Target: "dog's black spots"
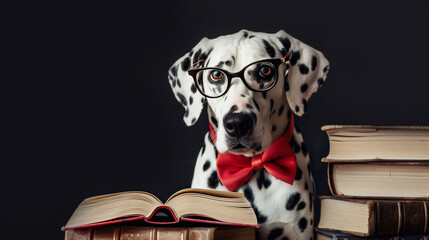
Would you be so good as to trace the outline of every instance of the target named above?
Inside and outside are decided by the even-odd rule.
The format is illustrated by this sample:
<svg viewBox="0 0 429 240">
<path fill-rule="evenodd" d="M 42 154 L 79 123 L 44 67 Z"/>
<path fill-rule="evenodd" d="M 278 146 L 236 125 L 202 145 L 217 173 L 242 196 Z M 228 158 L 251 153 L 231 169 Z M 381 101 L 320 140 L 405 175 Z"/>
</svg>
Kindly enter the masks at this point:
<svg viewBox="0 0 429 240">
<path fill-rule="evenodd" d="M 189 58 L 190 57 L 193 55 L 194 51 L 192 49 L 188 54 Z"/>
<path fill-rule="evenodd" d="M 308 184 L 306 180 L 305 182 L 305 185 L 304 186 L 306 191 L 308 188 Z"/>
<path fill-rule="evenodd" d="M 206 171 L 210 168 L 211 164 L 209 160 L 208 160 L 204 163 L 203 167 L 203 171 Z"/>
<path fill-rule="evenodd" d="M 284 230 L 282 229 L 284 228 L 275 228 L 271 230 L 268 236 L 268 240 L 274 240 L 282 235 Z"/>
<path fill-rule="evenodd" d="M 299 51 L 295 51 L 290 55 L 292 55 L 290 59 L 290 63 L 293 67 L 295 65 L 300 58 L 301 56 Z"/>
<path fill-rule="evenodd" d="M 297 210 L 301 210 L 305 208 L 306 205 L 305 202 L 302 201 L 298 204 L 297 209 Z"/>
<path fill-rule="evenodd" d="M 262 95 L 265 100 L 267 96 L 267 93 L 266 92 L 262 92 Z"/>
<path fill-rule="evenodd" d="M 279 116 L 283 113 L 284 107 L 284 105 L 281 105 L 278 111 L 278 116 Z"/>
<path fill-rule="evenodd" d="M 311 225 L 313 225 L 313 219 L 311 219 L 310 222 Z M 312 238 L 310 239 L 312 240 Z"/>
<path fill-rule="evenodd" d="M 285 48 L 282 48 L 280 51 L 280 52 L 282 56 L 286 56 L 287 54 L 287 52 Z"/>
<path fill-rule="evenodd" d="M 300 92 L 304 92 L 303 93 L 307 91 L 308 87 L 308 85 L 309 84 L 305 83 L 303 85 L 302 83 L 300 90 L 302 91 Z"/>
<path fill-rule="evenodd" d="M 177 93 L 178 98 L 180 99 L 180 103 L 185 106 L 187 106 L 187 102 L 186 98 L 183 94 L 179 93 Z"/>
<path fill-rule="evenodd" d="M 310 213 L 312 211 L 313 199 L 312 193 L 310 191 L 309 194 L 309 207 Z"/>
<path fill-rule="evenodd" d="M 304 142 L 302 142 L 301 147 L 302 152 L 304 156 L 307 156 L 308 152 L 306 145 L 305 146 Z"/>
<path fill-rule="evenodd" d="M 311 166 L 310 162 L 308 162 L 307 167 L 308 172 L 311 172 Z"/>
<path fill-rule="evenodd" d="M 257 182 L 258 187 L 261 191 L 262 187 L 267 188 L 271 185 L 271 180 L 267 178 L 264 172 L 264 170 L 260 170 L 259 177 L 258 175 Z"/>
<path fill-rule="evenodd" d="M 236 57 L 232 56 L 231 57 L 235 64 L 235 58 Z"/>
<path fill-rule="evenodd" d="M 260 107 L 254 98 L 251 99 L 253 100 L 255 107 L 256 107 L 258 111 L 260 111 Z"/>
<path fill-rule="evenodd" d="M 199 49 L 198 50 L 193 57 L 193 64 L 194 64 L 198 61 L 200 56 L 202 52 L 202 49 L 201 48 Z"/>
<path fill-rule="evenodd" d="M 302 233 L 303 232 L 306 230 L 308 222 L 306 218 L 304 217 L 303 217 L 299 220 L 298 225 L 300 229 Z"/>
<path fill-rule="evenodd" d="M 205 104 L 203 103 L 205 103 L 205 98 L 203 96 L 201 99 L 201 103 Z"/>
<path fill-rule="evenodd" d="M 291 194 L 288 199 L 286 203 L 286 209 L 289 210 L 293 210 L 298 203 L 300 201 L 301 197 L 300 193 L 296 192 L 292 194 Z"/>
<path fill-rule="evenodd" d="M 248 186 L 246 186 L 244 190 L 244 195 L 246 199 L 247 199 L 249 203 L 253 204 L 254 200 L 254 197 L 252 189 Z"/>
<path fill-rule="evenodd" d="M 254 151 L 260 151 L 262 148 L 261 144 L 257 145 L 255 148 L 254 146 Z M 263 127 L 263 131 L 264 133 L 264 129 Z"/>
<path fill-rule="evenodd" d="M 287 114 L 287 118 L 289 119 L 292 115 L 291 111 L 292 110 L 288 109 Z"/>
<path fill-rule="evenodd" d="M 229 111 L 229 113 L 232 113 L 238 110 L 238 106 L 237 105 L 233 105 Z"/>
<path fill-rule="evenodd" d="M 181 87 L 181 83 L 179 79 L 177 79 L 177 84 L 180 89 Z"/>
<path fill-rule="evenodd" d="M 311 70 L 314 71 L 316 69 L 317 65 L 317 57 L 315 56 L 312 57 Z"/>
<path fill-rule="evenodd" d="M 276 131 L 276 126 L 274 124 L 272 127 L 272 132 Z"/>
<path fill-rule="evenodd" d="M 205 141 L 204 140 L 203 145 L 201 149 L 201 156 L 204 154 L 206 147 Z"/>
<path fill-rule="evenodd" d="M 299 112 L 300 110 L 299 106 L 297 104 L 295 107 L 295 112 Z"/>
<path fill-rule="evenodd" d="M 175 88 L 176 84 L 176 80 L 173 80 L 172 83 L 172 87 Z"/>
<path fill-rule="evenodd" d="M 187 57 L 181 62 L 181 67 L 183 71 L 187 71 L 189 69 L 190 65 L 190 59 L 191 58 Z"/>
<path fill-rule="evenodd" d="M 189 98 L 189 104 L 192 105 L 193 103 L 193 99 L 191 95 Z"/>
<path fill-rule="evenodd" d="M 286 63 L 286 70 L 288 70 L 290 68 L 290 64 L 288 63 Z"/>
<path fill-rule="evenodd" d="M 229 60 L 228 59 L 225 63 L 225 65 L 229 67 L 230 66 L 232 65 L 232 62 Z"/>
<path fill-rule="evenodd" d="M 218 155 L 218 151 L 216 147 L 214 147 L 214 156 L 217 160 Z"/>
<path fill-rule="evenodd" d="M 325 67 L 324 66 L 323 72 L 326 73 L 329 69 L 329 65 Z"/>
<path fill-rule="evenodd" d="M 289 88 L 290 90 L 289 84 L 287 80 L 288 74 L 286 74 L 284 84 L 284 90 L 285 92 L 289 91 Z"/>
<path fill-rule="evenodd" d="M 299 167 L 298 165 L 297 168 L 297 172 L 296 170 L 295 180 L 300 180 L 302 177 L 302 171 Z"/>
<path fill-rule="evenodd" d="M 175 77 L 177 77 L 178 70 L 177 65 L 173 65 L 170 69 L 171 75 Z"/>
<path fill-rule="evenodd" d="M 265 40 L 263 40 L 263 43 L 266 51 L 272 59 L 273 57 L 274 59 L 276 52 L 275 54 L 275 49 Z"/>
<path fill-rule="evenodd" d="M 288 237 L 284 237 L 279 240 L 289 240 L 289 238 Z"/>
<path fill-rule="evenodd" d="M 294 136 L 292 136 L 290 141 L 289 143 L 291 147 L 294 151 L 296 153 L 298 153 L 300 150 L 300 145 L 298 145 Z"/>
<path fill-rule="evenodd" d="M 304 64 L 299 64 L 298 66 L 301 73 L 301 74 L 305 75 L 309 73 L 309 68 Z"/>
<path fill-rule="evenodd" d="M 278 38 L 281 43 L 283 46 L 286 52 L 286 53 L 286 54 L 283 54 L 283 57 L 288 54 L 287 53 L 288 51 L 289 53 L 289 51 L 291 44 L 290 40 L 286 37 L 282 38 Z"/>
<path fill-rule="evenodd" d="M 272 99 L 270 99 L 270 113 L 272 111 L 274 104 L 274 100 Z"/>
<path fill-rule="evenodd" d="M 221 68 L 225 63 L 226 62 L 220 61 L 215 67 Z"/>
<path fill-rule="evenodd" d="M 246 38 L 248 37 L 248 32 L 243 32 L 243 37 Z"/>
<path fill-rule="evenodd" d="M 307 102 L 303 97 L 302 101 L 303 105 L 303 111 L 305 112 L 307 109 Z"/>
<path fill-rule="evenodd" d="M 191 86 L 191 91 L 192 93 L 196 93 L 197 89 L 195 84 L 193 83 Z"/>
<path fill-rule="evenodd" d="M 250 104 L 246 104 L 246 107 L 249 109 L 253 110 L 253 108 Z"/>
<path fill-rule="evenodd" d="M 191 121 L 192 125 L 193 124 L 196 122 L 196 118 L 193 118 Z"/>
<path fill-rule="evenodd" d="M 211 144 L 214 145 L 215 145 L 212 138 L 211 133 L 208 134 L 208 139 Z M 216 149 L 215 148 L 215 150 L 216 150 Z M 217 158 L 217 155 L 216 156 Z"/>
<path fill-rule="evenodd" d="M 217 119 L 213 116 L 210 117 L 212 118 L 210 118 L 213 125 L 217 128 L 218 127 L 218 123 Z"/>
<path fill-rule="evenodd" d="M 266 222 L 267 221 L 267 217 L 260 213 L 258 208 L 253 204 L 251 204 L 252 207 L 254 211 L 256 216 L 257 216 L 257 220 L 258 224 L 262 224 Z"/>
<path fill-rule="evenodd" d="M 241 94 L 241 97 L 245 98 L 245 95 L 243 94 Z"/>
<path fill-rule="evenodd" d="M 319 78 L 317 81 L 319 87 L 322 87 L 324 83 L 324 82 L 323 78 Z"/>
<path fill-rule="evenodd" d="M 198 84 L 201 86 L 203 81 L 202 80 L 202 75 L 204 74 L 200 74 L 197 79 Z"/>
<path fill-rule="evenodd" d="M 208 180 L 208 187 L 209 187 L 213 189 L 217 188 L 217 187 L 219 183 L 219 179 L 216 171 L 214 170 L 210 176 Z"/>
<path fill-rule="evenodd" d="M 189 116 L 189 109 L 187 108 L 186 107 L 184 116 L 187 117 Z"/>
<path fill-rule="evenodd" d="M 250 35 L 248 38 L 250 39 L 255 37 L 255 35 Z"/>
</svg>

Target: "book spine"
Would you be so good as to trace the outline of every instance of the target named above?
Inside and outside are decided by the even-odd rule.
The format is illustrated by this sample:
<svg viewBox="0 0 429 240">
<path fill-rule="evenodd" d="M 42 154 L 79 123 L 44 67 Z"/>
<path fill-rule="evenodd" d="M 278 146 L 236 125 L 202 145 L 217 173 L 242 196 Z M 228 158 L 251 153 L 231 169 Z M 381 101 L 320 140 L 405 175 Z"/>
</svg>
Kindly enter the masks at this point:
<svg viewBox="0 0 429 240">
<path fill-rule="evenodd" d="M 332 195 L 337 196 L 343 196 L 343 194 L 339 192 L 338 191 L 335 185 L 335 181 L 333 172 L 334 170 L 335 164 L 331 163 L 328 163 L 327 172 L 327 176 L 329 188 Z"/>
<path fill-rule="evenodd" d="M 370 201 L 369 206 L 375 217 L 370 214 L 369 229 L 369 235 L 407 235 L 429 233 L 428 218 L 428 202 L 422 201 Z"/>
<path fill-rule="evenodd" d="M 167 227 L 163 228 L 143 227 L 132 227 L 120 226 L 114 227 L 111 226 L 107 227 L 99 227 L 80 229 L 75 229 L 67 230 L 65 234 L 65 240 L 139 240 L 143 239 L 148 240 L 198 240 L 204 239 L 210 240 L 214 239 L 214 233 L 217 228 L 200 228 L 196 227 L 192 228 L 180 227 Z"/>
</svg>

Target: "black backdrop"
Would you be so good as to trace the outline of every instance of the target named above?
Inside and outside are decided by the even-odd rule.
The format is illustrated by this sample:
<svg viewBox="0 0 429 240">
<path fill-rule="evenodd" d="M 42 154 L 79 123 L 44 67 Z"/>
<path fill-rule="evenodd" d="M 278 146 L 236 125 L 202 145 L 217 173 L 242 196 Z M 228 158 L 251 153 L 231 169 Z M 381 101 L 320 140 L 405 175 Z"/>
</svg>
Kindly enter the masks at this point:
<svg viewBox="0 0 429 240">
<path fill-rule="evenodd" d="M 2 201 L 6 207 L 2 211 L 2 239 L 31 237 L 38 239 L 61 239 L 63 235 L 59 228 L 65 224 L 81 200 L 89 196 L 127 190 L 143 190 L 151 192 L 164 200 L 175 191 L 190 186 L 195 161 L 207 127 L 207 118 L 205 112 L 193 128 L 186 127 L 182 120 L 184 109 L 174 98 L 167 81 L 167 71 L 172 63 L 190 49 L 204 36 L 212 38 L 244 29 L 274 33 L 281 29 L 324 53 L 332 65 L 325 86 L 310 99 L 307 113 L 296 121 L 302 130 L 310 153 L 318 194 L 329 194 L 325 174 L 326 166 L 319 161 L 329 150 L 327 138 L 319 127 L 328 124 L 420 125 L 429 125 L 428 89 L 429 85 L 427 70 L 429 66 L 428 3 L 413 1 L 400 2 L 362 1 L 316 2 L 278 1 L 164 1 L 149 2 L 139 6 L 93 5 L 74 6 L 70 5 L 21 6 L 7 24 L 12 32 L 12 62 L 16 63 L 11 79 L 14 87 L 5 105 L 5 117 L 10 120 L 6 126 L 5 150 L 10 150 L 2 160 Z"/>
</svg>

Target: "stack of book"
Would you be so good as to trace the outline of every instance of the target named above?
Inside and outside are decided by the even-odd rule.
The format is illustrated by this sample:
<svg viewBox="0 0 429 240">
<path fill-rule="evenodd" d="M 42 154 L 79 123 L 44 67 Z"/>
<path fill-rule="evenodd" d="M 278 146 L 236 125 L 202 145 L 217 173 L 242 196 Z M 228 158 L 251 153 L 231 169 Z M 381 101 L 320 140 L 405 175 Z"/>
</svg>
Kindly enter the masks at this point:
<svg viewBox="0 0 429 240">
<path fill-rule="evenodd" d="M 197 189 L 185 189 L 175 193 L 164 203 L 150 193 L 144 192 L 123 192 L 92 197 L 82 201 L 67 223 L 62 229 L 65 233 L 65 240 L 133 240 L 180 240 L 245 239 L 255 239 L 255 230 L 258 226 L 256 215 L 242 193 Z"/>
<path fill-rule="evenodd" d="M 330 153 L 321 161 L 328 163 L 328 181 L 332 196 L 320 196 L 321 206 L 320 220 L 316 230 L 318 239 L 388 239 L 393 237 L 397 239 L 428 239 L 429 233 L 429 127 L 384 127 L 362 126 L 325 126 L 321 129 L 326 132 L 329 138 L 330 146 Z"/>
</svg>

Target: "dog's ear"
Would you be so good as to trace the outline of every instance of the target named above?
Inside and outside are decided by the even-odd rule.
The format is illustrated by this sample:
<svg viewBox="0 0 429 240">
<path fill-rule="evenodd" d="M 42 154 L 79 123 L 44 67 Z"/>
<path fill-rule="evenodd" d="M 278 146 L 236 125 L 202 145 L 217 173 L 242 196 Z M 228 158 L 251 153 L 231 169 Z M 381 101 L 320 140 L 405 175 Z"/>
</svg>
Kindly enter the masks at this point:
<svg viewBox="0 0 429 240">
<path fill-rule="evenodd" d="M 193 125 L 198 119 L 201 113 L 203 106 L 203 104 L 206 100 L 204 96 L 197 90 L 193 79 L 187 72 L 190 67 L 198 61 L 207 57 L 212 48 L 211 41 L 207 38 L 203 38 L 192 50 L 180 58 L 170 67 L 168 75 L 169 82 L 176 99 L 182 104 L 185 109 L 184 122 L 189 126 Z"/>
<path fill-rule="evenodd" d="M 285 80 L 284 84 L 287 99 L 291 108 L 297 116 L 301 116 L 306 110 L 307 101 L 311 96 L 314 93 L 323 85 L 326 80 L 327 74 L 329 70 L 329 63 L 322 53 L 298 40 L 292 37 L 282 30 L 275 34 L 276 39 L 272 39 L 279 48 L 280 52 L 285 55 L 290 52 L 292 53 L 289 62 L 286 68 L 290 68 L 285 71 Z"/>
</svg>

